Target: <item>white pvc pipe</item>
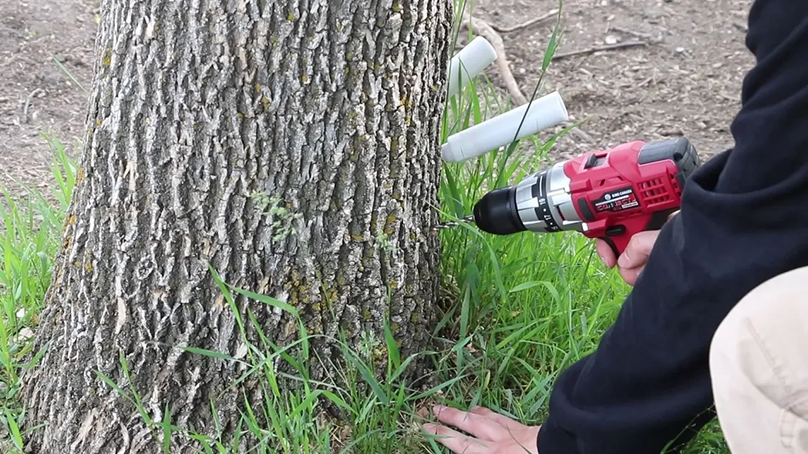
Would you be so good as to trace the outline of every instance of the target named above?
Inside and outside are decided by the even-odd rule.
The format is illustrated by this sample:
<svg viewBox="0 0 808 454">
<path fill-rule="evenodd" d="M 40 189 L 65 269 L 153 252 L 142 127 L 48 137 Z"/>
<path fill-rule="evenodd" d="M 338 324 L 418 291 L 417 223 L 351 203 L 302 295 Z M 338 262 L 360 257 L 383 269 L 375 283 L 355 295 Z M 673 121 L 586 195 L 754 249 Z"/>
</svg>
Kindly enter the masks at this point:
<svg viewBox="0 0 808 454">
<path fill-rule="evenodd" d="M 544 129 L 552 127 L 568 120 L 568 113 L 562 98 L 556 91 L 524 105 L 448 137 L 447 141 L 442 147 L 442 156 L 445 161 L 452 162 L 461 162 L 479 156 L 517 140 L 535 134 Z M 522 120 L 529 105 L 527 116 Z"/>
<path fill-rule="evenodd" d="M 485 38 L 478 36 L 462 49 L 450 60 L 448 96 L 454 95 L 473 78 L 479 74 L 487 67 L 496 60 L 496 53 L 493 47 Z M 458 76 L 460 73 L 460 81 Z"/>
</svg>

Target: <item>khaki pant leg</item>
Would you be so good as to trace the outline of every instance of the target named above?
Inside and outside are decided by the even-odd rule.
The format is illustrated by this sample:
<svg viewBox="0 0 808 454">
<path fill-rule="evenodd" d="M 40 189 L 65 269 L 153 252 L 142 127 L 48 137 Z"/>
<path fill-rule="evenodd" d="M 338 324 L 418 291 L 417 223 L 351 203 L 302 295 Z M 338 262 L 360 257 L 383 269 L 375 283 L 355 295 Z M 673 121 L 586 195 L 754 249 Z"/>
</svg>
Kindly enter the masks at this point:
<svg viewBox="0 0 808 454">
<path fill-rule="evenodd" d="M 757 454 L 808 453 L 808 266 L 780 275 L 760 285 L 743 298 L 720 325 L 712 341 L 710 355 L 710 367 L 717 414 L 726 439 L 733 454 Z"/>
</svg>

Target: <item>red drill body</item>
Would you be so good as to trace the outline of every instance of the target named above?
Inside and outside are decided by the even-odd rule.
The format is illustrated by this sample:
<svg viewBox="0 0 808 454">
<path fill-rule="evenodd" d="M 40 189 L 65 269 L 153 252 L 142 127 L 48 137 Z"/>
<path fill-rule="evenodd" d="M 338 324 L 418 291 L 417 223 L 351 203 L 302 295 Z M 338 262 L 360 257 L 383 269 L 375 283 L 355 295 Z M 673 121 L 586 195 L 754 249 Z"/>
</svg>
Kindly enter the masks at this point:
<svg viewBox="0 0 808 454">
<path fill-rule="evenodd" d="M 617 254 L 623 253 L 632 235 L 642 231 L 661 228 L 669 214 L 679 208 L 684 184 L 689 175 L 701 164 L 695 149 L 686 138 L 652 143 L 630 142 L 605 151 L 592 151 L 532 175 L 516 185 L 492 191 L 480 200 L 474 208 L 474 221 L 482 230 L 496 234 L 509 234 L 527 230 L 539 233 L 557 232 L 571 230 L 580 232 L 590 238 L 600 238 L 607 242 Z"/>
</svg>

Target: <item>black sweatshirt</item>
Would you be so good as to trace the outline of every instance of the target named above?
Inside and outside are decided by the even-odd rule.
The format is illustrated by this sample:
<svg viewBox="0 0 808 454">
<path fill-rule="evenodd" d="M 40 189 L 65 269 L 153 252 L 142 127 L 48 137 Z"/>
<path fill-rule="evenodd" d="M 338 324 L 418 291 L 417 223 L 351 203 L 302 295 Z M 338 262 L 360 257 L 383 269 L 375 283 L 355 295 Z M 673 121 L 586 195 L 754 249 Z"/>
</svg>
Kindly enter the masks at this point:
<svg viewBox="0 0 808 454">
<path fill-rule="evenodd" d="M 706 412 L 713 403 L 708 363 L 710 342 L 717 326 L 738 301 L 759 284 L 779 274 L 808 265 L 808 0 L 755 0 L 750 12 L 746 45 L 756 58 L 756 66 L 746 75 L 742 87 L 742 107 L 730 126 L 735 146 L 704 163 L 685 185 L 680 213 L 662 228 L 645 268 L 625 302 L 615 324 L 605 334 L 595 352 L 568 368 L 558 379 L 550 400 L 550 416 L 543 424 L 538 438 L 539 454 L 651 454 L 678 452 L 714 415 Z"/>
</svg>

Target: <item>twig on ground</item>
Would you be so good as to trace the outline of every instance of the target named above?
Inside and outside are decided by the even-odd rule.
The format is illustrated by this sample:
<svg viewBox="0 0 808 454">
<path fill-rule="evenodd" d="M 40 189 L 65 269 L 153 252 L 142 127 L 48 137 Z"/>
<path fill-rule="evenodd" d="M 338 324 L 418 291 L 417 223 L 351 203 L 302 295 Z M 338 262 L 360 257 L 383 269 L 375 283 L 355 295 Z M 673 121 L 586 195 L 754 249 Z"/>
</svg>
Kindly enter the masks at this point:
<svg viewBox="0 0 808 454">
<path fill-rule="evenodd" d="M 23 113 L 22 123 L 27 124 L 29 120 L 28 112 L 29 110 L 30 104 L 33 98 L 41 92 L 43 92 L 42 88 L 37 88 L 29 94 L 27 98 L 24 106 Z"/>
<path fill-rule="evenodd" d="M 4 25 L 0 25 L 0 29 L 1 29 L 15 35 L 19 38 L 21 39 L 25 39 L 26 37 L 24 34 L 10 27 Z"/>
<path fill-rule="evenodd" d="M 500 33 L 509 33 L 523 29 L 531 26 L 541 22 L 554 16 L 558 14 L 558 10 L 555 9 L 543 15 L 520 24 L 514 26 L 508 27 L 501 27 L 490 23 L 491 28 Z"/>
<path fill-rule="evenodd" d="M 620 49 L 647 45 L 647 43 L 643 41 L 633 41 L 631 42 L 627 42 L 588 48 L 564 53 L 560 53 L 553 56 L 553 60 L 557 60 L 574 56 L 589 54 L 601 51 L 615 50 Z"/>
<path fill-rule="evenodd" d="M 496 63 L 502 78 L 509 92 L 517 105 L 527 104 L 528 100 L 521 91 L 511 71 L 505 50 L 503 41 L 500 35 L 492 26 L 482 19 L 472 19 L 470 15 L 464 14 L 461 26 L 470 27 L 475 34 L 482 36 L 490 42 L 497 55 Z"/>
<path fill-rule="evenodd" d="M 653 81 L 653 77 L 650 77 L 646 79 L 639 84 L 638 84 L 636 88 L 641 88 L 650 83 Z"/>
<path fill-rule="evenodd" d="M 615 31 L 626 34 L 631 35 L 638 38 L 648 40 L 652 40 L 652 35 L 644 33 L 631 30 L 616 26 L 610 26 L 609 29 Z"/>
</svg>

